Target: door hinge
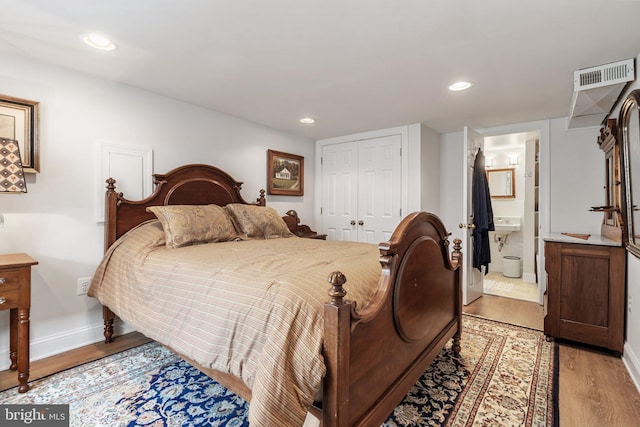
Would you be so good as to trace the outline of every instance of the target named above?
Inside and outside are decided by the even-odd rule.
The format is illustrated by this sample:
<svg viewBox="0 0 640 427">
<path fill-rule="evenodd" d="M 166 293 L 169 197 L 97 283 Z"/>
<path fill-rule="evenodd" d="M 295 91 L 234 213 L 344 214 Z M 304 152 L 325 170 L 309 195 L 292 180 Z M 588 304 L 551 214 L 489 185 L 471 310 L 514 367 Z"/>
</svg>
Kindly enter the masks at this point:
<svg viewBox="0 0 640 427">
<path fill-rule="evenodd" d="M 323 157 L 321 157 L 320 160 L 321 165 L 323 165 Z"/>
<path fill-rule="evenodd" d="M 399 209 L 400 215 L 401 218 L 402 216 L 402 208 Z"/>
<path fill-rule="evenodd" d="M 323 213 L 323 209 L 321 206 L 320 210 L 321 216 Z"/>
</svg>

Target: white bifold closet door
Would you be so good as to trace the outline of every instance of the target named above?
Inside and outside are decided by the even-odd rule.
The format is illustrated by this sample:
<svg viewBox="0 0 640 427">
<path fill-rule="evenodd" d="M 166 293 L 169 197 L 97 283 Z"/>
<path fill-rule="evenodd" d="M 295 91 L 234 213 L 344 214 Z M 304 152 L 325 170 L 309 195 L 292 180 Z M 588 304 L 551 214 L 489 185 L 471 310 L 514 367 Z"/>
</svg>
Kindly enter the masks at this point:
<svg viewBox="0 0 640 427">
<path fill-rule="evenodd" d="M 402 218 L 401 205 L 401 135 L 391 135 L 382 137 L 322 146 L 322 232 L 328 235 L 329 240 L 359 241 L 377 244 L 388 240 Z"/>
</svg>

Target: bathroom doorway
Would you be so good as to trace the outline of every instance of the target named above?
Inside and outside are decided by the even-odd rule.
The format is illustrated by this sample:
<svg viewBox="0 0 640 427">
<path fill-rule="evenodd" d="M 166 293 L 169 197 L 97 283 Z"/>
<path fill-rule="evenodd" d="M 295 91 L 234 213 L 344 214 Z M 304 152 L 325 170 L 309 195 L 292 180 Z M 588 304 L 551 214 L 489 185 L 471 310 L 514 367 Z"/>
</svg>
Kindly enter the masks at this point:
<svg viewBox="0 0 640 427">
<path fill-rule="evenodd" d="M 535 302 L 540 302 L 542 293 L 539 284 L 540 241 L 539 237 L 540 223 L 539 207 L 540 203 L 540 130 L 500 134 L 485 137 L 485 145 L 484 149 L 487 173 L 491 176 L 502 177 L 506 174 L 507 191 L 492 190 L 492 204 L 495 222 L 514 224 L 514 226 L 502 227 L 494 232 L 490 232 L 491 263 L 484 281 L 485 294 L 501 296 Z M 505 185 L 499 180 L 499 185 Z"/>
</svg>

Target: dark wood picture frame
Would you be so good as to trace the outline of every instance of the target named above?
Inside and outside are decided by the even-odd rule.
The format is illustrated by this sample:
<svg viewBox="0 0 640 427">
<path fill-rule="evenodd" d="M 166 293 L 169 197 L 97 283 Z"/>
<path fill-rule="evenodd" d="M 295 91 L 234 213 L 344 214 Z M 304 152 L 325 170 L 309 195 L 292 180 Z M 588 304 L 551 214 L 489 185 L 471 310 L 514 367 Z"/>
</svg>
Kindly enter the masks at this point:
<svg viewBox="0 0 640 427">
<path fill-rule="evenodd" d="M 38 173 L 40 165 L 39 156 L 39 102 L 2 95 L 0 95 L 0 137 L 6 138 L 18 141 L 24 173 Z"/>
<path fill-rule="evenodd" d="M 304 157 L 297 155 L 282 152 L 268 149 L 267 154 L 267 193 L 273 195 L 279 195 L 300 196 L 304 195 Z"/>
</svg>

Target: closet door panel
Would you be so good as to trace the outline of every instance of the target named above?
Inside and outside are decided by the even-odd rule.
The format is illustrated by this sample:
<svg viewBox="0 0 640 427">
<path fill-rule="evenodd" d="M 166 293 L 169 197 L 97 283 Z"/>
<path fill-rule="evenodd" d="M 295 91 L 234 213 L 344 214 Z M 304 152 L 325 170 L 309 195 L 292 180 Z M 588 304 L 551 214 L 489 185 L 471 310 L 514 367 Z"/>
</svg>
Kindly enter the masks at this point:
<svg viewBox="0 0 640 427">
<path fill-rule="evenodd" d="M 389 240 L 390 236 L 401 219 L 401 138 L 399 134 L 390 136 L 360 141 L 359 150 L 359 200 L 358 204 L 359 218 L 362 223 L 359 230 L 359 240 L 374 243 L 378 243 Z"/>
<path fill-rule="evenodd" d="M 376 244 L 389 240 L 393 231 L 402 218 L 401 205 L 401 135 L 394 135 L 382 137 L 322 146 L 322 231 L 331 240 L 345 240 L 365 242 Z"/>
<path fill-rule="evenodd" d="M 324 146 L 322 152 L 323 163 L 322 188 L 323 230 L 330 240 L 338 240 L 357 241 L 357 205 L 358 155 L 356 142 L 347 143 Z"/>
</svg>

